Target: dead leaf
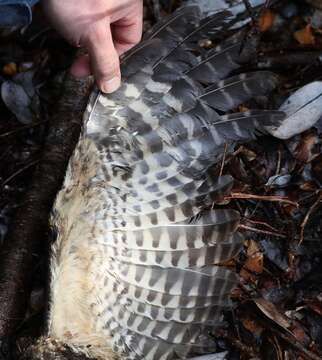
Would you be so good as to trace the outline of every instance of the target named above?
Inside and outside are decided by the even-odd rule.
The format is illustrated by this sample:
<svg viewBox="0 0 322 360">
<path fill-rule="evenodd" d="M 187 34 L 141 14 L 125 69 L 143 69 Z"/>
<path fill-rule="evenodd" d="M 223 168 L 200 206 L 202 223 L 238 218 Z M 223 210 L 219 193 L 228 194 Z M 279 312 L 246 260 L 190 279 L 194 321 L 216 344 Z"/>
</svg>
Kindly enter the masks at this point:
<svg viewBox="0 0 322 360">
<path fill-rule="evenodd" d="M 203 39 L 199 41 L 199 46 L 202 48 L 209 49 L 213 47 L 213 42 L 209 39 Z"/>
<path fill-rule="evenodd" d="M 262 273 L 263 269 L 263 262 L 264 264 L 263 254 L 260 250 L 257 243 L 255 241 L 251 240 L 250 240 L 248 244 L 247 253 L 248 258 L 247 259 L 244 266 L 246 269 L 252 272 L 259 273 L 257 274 Z"/>
<path fill-rule="evenodd" d="M 267 9 L 262 12 L 262 13 L 259 20 L 259 28 L 261 32 L 265 32 L 269 30 L 272 26 L 276 15 L 269 9 Z"/>
<path fill-rule="evenodd" d="M 246 147 L 242 146 L 241 149 L 242 147 L 241 153 L 247 160 L 248 161 L 252 161 L 256 159 L 257 158 L 257 154 L 253 151 L 250 149 Z"/>
<path fill-rule="evenodd" d="M 289 321 L 287 317 L 284 314 L 280 313 L 276 306 L 272 303 L 268 301 L 263 298 L 257 298 L 259 299 L 254 299 L 254 301 L 257 306 L 263 313 L 263 314 L 286 330 L 291 326 Z"/>
<path fill-rule="evenodd" d="M 249 108 L 246 106 L 242 104 L 238 106 L 238 111 L 243 112 L 249 111 Z"/>
<path fill-rule="evenodd" d="M 307 191 L 310 192 L 315 191 L 317 190 L 317 186 L 315 182 L 311 181 L 306 181 L 299 185 L 299 188 L 303 190 L 303 191 Z"/>
<path fill-rule="evenodd" d="M 3 101 L 7 107 L 16 117 L 21 123 L 25 124 L 29 124 L 36 120 L 37 120 L 40 109 L 40 103 L 39 96 L 33 83 L 33 78 L 34 72 L 30 70 L 29 72 L 19 73 L 11 79 L 6 81 L 2 83 L 1 88 L 1 96 Z"/>
<path fill-rule="evenodd" d="M 294 321 L 290 330 L 295 338 L 302 344 L 306 346 L 308 346 L 310 343 L 310 339 L 302 327 L 299 322 L 296 322 Z"/>
<path fill-rule="evenodd" d="M 315 38 L 313 33 L 312 28 L 310 24 L 309 24 L 304 28 L 295 32 L 294 34 L 294 38 L 302 45 L 314 45 L 315 43 Z"/>
<path fill-rule="evenodd" d="M 13 76 L 17 74 L 17 67 L 16 63 L 12 62 L 11 62 L 4 65 L 2 71 L 4 75 L 9 76 Z"/>
<path fill-rule="evenodd" d="M 313 311 L 319 315 L 322 316 L 322 306 L 319 302 L 312 300 L 311 301 L 307 301 L 308 307 Z"/>
<path fill-rule="evenodd" d="M 243 267 L 240 272 L 239 274 L 241 278 L 245 280 L 247 283 L 252 282 L 256 282 L 256 275 L 255 275 L 251 272 Z"/>
<path fill-rule="evenodd" d="M 249 318 L 251 317 L 245 317 L 247 318 L 242 318 L 241 321 L 244 327 L 253 334 L 257 336 L 261 336 L 260 335 L 264 329 L 263 328 L 263 327 L 258 324 L 255 319 Z"/>
<path fill-rule="evenodd" d="M 319 148 L 320 140 L 318 135 L 314 129 L 312 129 L 305 132 L 300 135 L 300 140 L 294 143 L 295 146 L 292 150 L 292 155 L 298 160 L 307 163 L 312 161 L 312 160 L 320 155 L 320 150 Z"/>
</svg>

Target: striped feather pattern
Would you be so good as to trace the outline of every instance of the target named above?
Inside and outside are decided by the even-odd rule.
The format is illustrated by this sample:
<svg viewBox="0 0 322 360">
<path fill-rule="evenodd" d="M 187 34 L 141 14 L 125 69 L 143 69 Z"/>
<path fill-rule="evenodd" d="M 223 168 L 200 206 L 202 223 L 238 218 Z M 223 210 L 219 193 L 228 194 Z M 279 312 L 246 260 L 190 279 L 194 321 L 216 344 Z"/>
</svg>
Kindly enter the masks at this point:
<svg viewBox="0 0 322 360">
<path fill-rule="evenodd" d="M 236 274 L 219 264 L 235 256 L 242 246 L 243 238 L 237 231 L 240 216 L 236 211 L 225 209 L 210 210 L 213 204 L 221 202 L 231 189 L 233 181 L 230 175 L 214 176 L 209 167 L 221 161 L 225 146 L 230 151 L 236 142 L 246 141 L 265 131 L 266 126 L 278 124 L 284 117 L 282 112 L 253 110 L 245 112 L 235 112 L 237 106 L 255 97 L 271 92 L 279 81 L 273 73 L 260 71 L 244 74 L 237 73 L 245 60 L 240 58 L 242 33 L 235 34 L 207 53 L 197 54 L 198 40 L 202 38 L 221 36 L 230 25 L 230 15 L 226 11 L 202 20 L 198 6 L 190 6 L 179 10 L 151 29 L 144 41 L 125 55 L 122 61 L 123 85 L 114 93 L 106 96 L 94 89 L 85 115 L 83 132 L 69 165 L 64 186 L 56 200 L 53 222 L 59 233 L 53 248 L 52 266 L 53 272 L 49 335 L 66 342 L 75 348 L 86 349 L 87 355 L 104 357 L 104 347 L 111 348 L 124 359 L 170 360 L 180 359 L 216 351 L 210 331 L 221 322 L 222 310 L 230 305 L 229 294 L 236 283 Z"/>
</svg>

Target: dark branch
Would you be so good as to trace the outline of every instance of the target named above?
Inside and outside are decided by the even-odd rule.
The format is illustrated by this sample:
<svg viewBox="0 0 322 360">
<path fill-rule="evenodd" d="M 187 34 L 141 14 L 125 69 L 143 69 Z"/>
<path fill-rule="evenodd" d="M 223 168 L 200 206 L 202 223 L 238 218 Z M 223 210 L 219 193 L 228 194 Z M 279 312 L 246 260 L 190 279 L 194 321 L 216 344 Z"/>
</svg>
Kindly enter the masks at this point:
<svg viewBox="0 0 322 360">
<path fill-rule="evenodd" d="M 34 260 L 42 246 L 47 243 L 48 221 L 49 215 L 56 195 L 62 184 L 68 162 L 79 136 L 81 127 L 82 115 L 86 105 L 89 91 L 89 85 L 88 81 L 74 79 L 69 76 L 66 76 L 61 100 L 54 115 L 51 120 L 48 134 L 41 159 L 35 169 L 30 186 L 16 214 L 6 240 L 0 250 L 0 302 L 1 306 L 0 313 L 0 339 L 13 334 L 24 318 L 30 292 L 31 277 Z"/>
</svg>

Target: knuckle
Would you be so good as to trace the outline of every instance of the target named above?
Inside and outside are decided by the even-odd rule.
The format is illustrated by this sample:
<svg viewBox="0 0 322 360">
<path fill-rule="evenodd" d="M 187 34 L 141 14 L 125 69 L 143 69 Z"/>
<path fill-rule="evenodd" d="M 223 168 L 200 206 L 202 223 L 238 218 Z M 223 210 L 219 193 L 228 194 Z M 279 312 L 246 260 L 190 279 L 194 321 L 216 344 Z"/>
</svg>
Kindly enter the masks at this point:
<svg viewBox="0 0 322 360">
<path fill-rule="evenodd" d="M 119 72 L 119 64 L 117 56 L 116 59 L 113 59 L 107 55 L 106 54 L 106 58 L 102 61 L 101 60 L 99 68 L 98 70 L 100 77 L 104 78 L 109 77 L 113 74 L 117 75 Z"/>
<path fill-rule="evenodd" d="M 84 38 L 87 43 L 94 43 L 98 44 L 105 40 L 106 36 L 106 34 L 103 28 L 98 26 L 92 25 L 90 25 L 84 32 L 83 38 Z"/>
<path fill-rule="evenodd" d="M 100 28 L 94 27 L 92 27 L 87 30 L 86 36 L 88 40 L 89 41 L 99 43 L 105 38 L 105 34 Z"/>
</svg>

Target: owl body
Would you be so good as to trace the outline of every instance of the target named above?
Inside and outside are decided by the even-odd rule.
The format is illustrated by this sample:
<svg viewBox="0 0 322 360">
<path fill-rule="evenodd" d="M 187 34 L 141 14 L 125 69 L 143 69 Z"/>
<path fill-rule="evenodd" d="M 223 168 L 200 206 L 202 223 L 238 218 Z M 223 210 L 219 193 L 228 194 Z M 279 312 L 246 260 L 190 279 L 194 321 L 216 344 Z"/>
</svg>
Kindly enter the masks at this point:
<svg viewBox="0 0 322 360">
<path fill-rule="evenodd" d="M 52 250 L 52 262 L 51 297 L 48 336 L 67 345 L 76 351 L 98 359 L 183 359 L 216 351 L 211 333 L 220 322 L 222 310 L 230 304 L 229 295 L 236 282 L 236 274 L 219 264 L 236 255 L 242 246 L 243 238 L 238 232 L 239 213 L 229 209 L 213 209 L 213 205 L 221 202 L 231 189 L 234 180 L 228 175 L 218 175 L 210 169 L 221 162 L 225 150 L 230 151 L 236 142 L 252 139 L 267 126 L 277 124 L 284 116 L 282 112 L 253 110 L 243 113 L 236 111 L 238 105 L 251 98 L 271 91 L 277 84 L 277 77 L 269 72 L 240 73 L 242 36 L 238 33 L 206 53 L 197 51 L 199 38 L 214 37 L 230 27 L 229 13 L 219 13 L 203 20 L 198 6 L 189 6 L 179 10 L 153 28 L 144 41 L 126 55 L 122 63 L 123 84 L 117 92 L 108 96 L 94 90 L 84 117 L 84 128 L 69 165 L 64 185 L 57 197 L 53 213 L 52 222 L 58 234 Z"/>
</svg>

